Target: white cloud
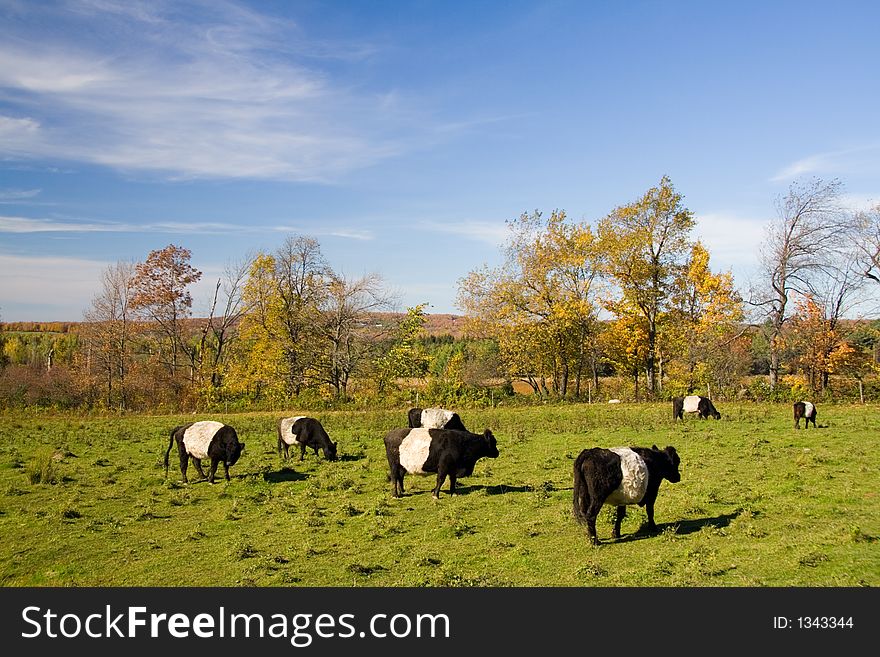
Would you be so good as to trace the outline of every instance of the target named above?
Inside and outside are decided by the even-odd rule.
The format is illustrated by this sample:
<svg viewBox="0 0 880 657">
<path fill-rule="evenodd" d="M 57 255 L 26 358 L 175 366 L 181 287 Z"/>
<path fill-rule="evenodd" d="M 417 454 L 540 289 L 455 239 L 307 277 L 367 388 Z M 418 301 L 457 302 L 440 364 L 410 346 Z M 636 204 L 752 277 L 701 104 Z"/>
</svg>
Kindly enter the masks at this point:
<svg viewBox="0 0 880 657">
<path fill-rule="evenodd" d="M 78 321 L 97 289 L 101 274 L 108 263 L 93 260 L 59 257 L 20 256 L 0 254 L 0 305 L 4 320 L 61 320 Z M 39 317 L 28 316 L 23 310 L 16 311 L 16 307 L 33 308 L 36 303 L 39 308 Z"/>
<path fill-rule="evenodd" d="M 405 137 L 387 137 L 388 125 L 397 131 L 417 130 L 416 122 L 407 120 L 398 100 L 391 108 L 383 94 L 357 91 L 317 65 L 333 51 L 332 44 L 311 42 L 296 25 L 260 15 L 231 1 L 191 5 L 180 3 L 121 3 L 93 0 L 65 5 L 64 10 L 25 5 L 24 20 L 0 24 L 0 95 L 6 107 L 0 119 L 0 157 L 65 159 L 184 178 L 234 177 L 326 181 L 355 168 L 368 166 L 405 150 Z M 342 58 L 366 57 L 373 50 L 361 44 L 339 44 Z"/>
<path fill-rule="evenodd" d="M 770 182 L 789 182 L 801 176 L 808 174 L 819 174 L 834 175 L 858 173 L 867 175 L 880 172 L 880 152 L 880 144 L 868 144 L 868 145 L 814 154 L 796 161 L 784 167 L 771 178 Z"/>
<path fill-rule="evenodd" d="M 757 255 L 764 238 L 765 231 L 769 218 L 756 219 L 723 212 L 721 213 L 706 213 L 698 215 L 695 231 L 696 236 L 702 240 L 711 254 L 713 269 L 735 269 L 744 270 L 755 265 L 757 261 Z"/>
<path fill-rule="evenodd" d="M 39 195 L 42 190 L 38 189 L 31 189 L 27 190 L 17 189 L 0 189 L 0 203 L 6 203 L 24 201 L 31 199 Z"/>
<path fill-rule="evenodd" d="M 469 221 L 442 222 L 438 221 L 423 221 L 417 226 L 425 230 L 456 235 L 473 240 L 485 242 L 494 246 L 499 246 L 503 244 L 509 234 L 509 230 L 504 222 Z"/>
<path fill-rule="evenodd" d="M 217 222 L 161 222 L 141 224 L 135 224 L 120 222 L 86 222 L 0 215 L 0 233 L 23 234 L 56 232 L 69 233 L 139 233 L 223 235 L 234 234 L 256 234 L 269 232 L 300 233 L 316 236 L 327 236 L 364 241 L 373 239 L 373 232 L 342 227 L 327 227 L 322 230 L 308 230 L 291 225 L 279 225 L 269 226 L 233 224 Z"/>
</svg>

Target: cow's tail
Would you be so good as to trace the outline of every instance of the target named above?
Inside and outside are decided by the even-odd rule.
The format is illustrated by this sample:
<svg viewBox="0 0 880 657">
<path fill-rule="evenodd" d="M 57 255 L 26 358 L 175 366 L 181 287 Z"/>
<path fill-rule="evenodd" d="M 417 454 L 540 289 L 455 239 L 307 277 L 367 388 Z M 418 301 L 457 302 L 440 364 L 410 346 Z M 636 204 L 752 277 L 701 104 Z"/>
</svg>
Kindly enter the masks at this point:
<svg viewBox="0 0 880 657">
<path fill-rule="evenodd" d="M 587 522 L 587 508 L 589 505 L 589 492 L 586 480 L 583 471 L 583 464 L 588 454 L 588 450 L 583 450 L 575 461 L 574 466 L 573 495 L 573 515 L 579 522 Z"/>
<path fill-rule="evenodd" d="M 171 430 L 169 444 L 164 457 L 164 467 L 165 477 L 167 478 L 169 466 L 169 457 L 174 441 L 174 436 L 176 432 L 179 427 L 175 427 L 175 428 Z"/>
</svg>

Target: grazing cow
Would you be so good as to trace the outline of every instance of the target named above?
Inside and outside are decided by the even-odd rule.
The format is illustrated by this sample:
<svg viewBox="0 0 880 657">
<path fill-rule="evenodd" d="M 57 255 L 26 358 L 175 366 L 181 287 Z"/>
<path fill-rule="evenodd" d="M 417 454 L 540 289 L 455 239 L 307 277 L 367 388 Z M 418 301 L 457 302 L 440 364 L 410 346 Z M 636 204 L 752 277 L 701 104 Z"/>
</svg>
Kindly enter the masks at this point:
<svg viewBox="0 0 880 657">
<path fill-rule="evenodd" d="M 811 421 L 813 425 L 816 429 L 816 422 L 817 410 L 814 404 L 807 401 L 795 402 L 793 406 L 794 418 L 794 425 L 796 429 L 799 429 L 799 422 L 802 417 L 805 421 L 805 428 L 809 427 Z"/>
<path fill-rule="evenodd" d="M 465 431 L 421 428 L 398 428 L 390 431 L 385 438 L 386 453 L 389 463 L 394 497 L 400 497 L 404 491 L 403 478 L 405 473 L 417 475 L 437 474 L 436 485 L 433 490 L 433 498 L 439 499 L 440 489 L 448 474 L 450 481 L 449 494 L 454 495 L 457 478 L 471 475 L 477 460 L 483 457 L 497 458 L 499 454 L 495 438 L 490 430 L 486 429 L 483 434 L 476 434 Z"/>
<path fill-rule="evenodd" d="M 413 408 L 408 411 L 408 424 L 409 428 L 446 429 L 462 431 L 467 431 L 467 430 L 458 414 L 452 411 L 440 408 L 431 408 L 425 409 L 417 408 Z"/>
<path fill-rule="evenodd" d="M 169 444 L 164 460 L 166 477 L 169 465 L 169 456 L 173 443 L 177 442 L 180 460 L 180 468 L 184 482 L 188 482 L 187 473 L 188 462 L 191 457 L 203 480 L 207 478 L 202 468 L 201 461 L 206 458 L 211 458 L 211 465 L 209 481 L 213 484 L 217 467 L 221 461 L 224 465 L 226 481 L 230 481 L 229 468 L 237 462 L 245 446 L 245 442 L 239 442 L 236 431 L 232 427 L 216 421 L 200 421 L 175 427 L 171 432 Z"/>
<path fill-rule="evenodd" d="M 716 410 L 712 402 L 708 397 L 694 395 L 690 395 L 685 397 L 679 397 L 673 398 L 673 415 L 674 419 L 683 419 L 683 412 L 690 413 L 696 413 L 700 419 L 706 419 L 711 416 L 717 420 L 721 418 L 721 414 Z"/>
<path fill-rule="evenodd" d="M 277 424 L 278 444 L 278 454 L 281 455 L 283 449 L 285 459 L 289 458 L 289 446 L 299 444 L 301 452 L 300 461 L 304 460 L 304 455 L 307 448 L 312 448 L 317 456 L 318 450 L 322 450 L 326 459 L 332 461 L 337 460 L 337 443 L 332 441 L 320 422 L 316 419 L 304 416 L 281 418 Z"/>
<path fill-rule="evenodd" d="M 655 445 L 651 448 L 636 447 L 600 448 L 584 449 L 577 458 L 574 465 L 573 509 L 576 520 L 587 523 L 589 538 L 594 545 L 600 544 L 596 532 L 596 519 L 603 504 L 617 506 L 616 516 L 612 538 L 619 538 L 621 523 L 626 514 L 626 505 L 637 504 L 646 508 L 649 530 L 655 530 L 654 515 L 654 505 L 661 481 L 665 478 L 674 483 L 680 481 L 679 465 L 680 459 L 674 447 L 668 446 L 662 451 Z"/>
</svg>

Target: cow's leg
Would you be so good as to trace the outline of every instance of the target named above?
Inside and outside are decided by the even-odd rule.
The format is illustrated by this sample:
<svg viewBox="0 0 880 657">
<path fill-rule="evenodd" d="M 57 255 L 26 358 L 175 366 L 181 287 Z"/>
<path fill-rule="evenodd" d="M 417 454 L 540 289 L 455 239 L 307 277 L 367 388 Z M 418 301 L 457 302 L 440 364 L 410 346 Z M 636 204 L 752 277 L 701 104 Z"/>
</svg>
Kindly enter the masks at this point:
<svg viewBox="0 0 880 657">
<path fill-rule="evenodd" d="M 650 502 L 645 504 L 645 509 L 647 514 L 648 522 L 648 531 L 656 531 L 656 527 L 654 519 L 654 502 Z"/>
<path fill-rule="evenodd" d="M 193 457 L 193 461 L 200 475 L 202 480 L 203 480 L 207 478 L 201 464 L 201 459 L 196 459 L 198 458 Z"/>
<path fill-rule="evenodd" d="M 432 495 L 434 499 L 439 499 L 441 487 L 445 480 L 447 475 L 447 467 L 443 462 L 438 465 L 437 481 L 434 489 Z"/>
<path fill-rule="evenodd" d="M 183 481 L 188 484 L 187 472 L 189 460 L 189 455 L 183 450 L 181 450 L 180 459 L 180 468 L 182 475 Z"/>
<path fill-rule="evenodd" d="M 596 520 L 602 507 L 602 501 L 597 501 L 596 496 L 591 496 L 590 504 L 587 509 L 587 517 L 588 537 L 593 545 L 599 545 L 600 542 L 597 536 L 596 525 Z"/>
<path fill-rule="evenodd" d="M 451 495 L 455 495 L 456 487 L 456 483 L 457 479 L 455 473 L 449 472 L 449 478 L 450 482 L 449 493 Z"/>
<path fill-rule="evenodd" d="M 229 470 L 229 463 L 224 460 L 223 462 L 224 466 L 224 470 L 225 478 L 227 482 L 230 481 Z"/>
<path fill-rule="evenodd" d="M 316 445 L 315 447 L 313 447 L 314 452 L 316 457 L 320 456 L 319 455 L 319 449 Z"/>
<path fill-rule="evenodd" d="M 289 445 L 285 442 L 283 446 L 284 456 L 285 460 L 289 459 Z"/>
<path fill-rule="evenodd" d="M 214 483 L 216 470 L 220 460 L 219 458 L 211 458 L 211 464 L 209 481 L 212 485 Z M 227 469 L 227 481 L 228 479 L 228 467 Z"/>
<path fill-rule="evenodd" d="M 303 444 L 301 444 L 300 447 L 301 448 L 301 452 L 300 461 L 303 461 L 304 459 L 304 455 L 306 450 L 306 446 Z"/>
<path fill-rule="evenodd" d="M 626 508 L 623 504 L 616 507 L 616 515 L 614 527 L 612 535 L 613 538 L 618 539 L 620 538 L 620 532 L 621 524 L 623 519 L 626 515 Z"/>
<path fill-rule="evenodd" d="M 279 458 L 282 457 L 282 449 L 283 441 L 280 436 L 278 437 L 277 448 Z"/>
<path fill-rule="evenodd" d="M 391 475 L 393 486 L 393 496 L 396 498 L 400 498 L 404 491 L 403 484 L 403 469 L 399 464 L 395 464 L 392 468 Z"/>
</svg>

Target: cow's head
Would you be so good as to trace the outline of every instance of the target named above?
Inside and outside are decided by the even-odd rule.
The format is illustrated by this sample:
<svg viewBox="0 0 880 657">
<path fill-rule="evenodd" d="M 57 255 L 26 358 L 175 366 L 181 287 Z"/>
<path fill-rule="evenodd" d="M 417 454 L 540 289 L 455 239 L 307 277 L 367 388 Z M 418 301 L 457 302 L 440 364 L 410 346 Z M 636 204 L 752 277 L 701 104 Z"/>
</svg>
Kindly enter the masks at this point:
<svg viewBox="0 0 880 657">
<path fill-rule="evenodd" d="M 495 437 L 489 429 L 485 429 L 483 436 L 488 446 L 487 457 L 492 458 L 496 458 L 499 456 L 499 452 L 497 448 L 497 443 Z"/>
<path fill-rule="evenodd" d="M 337 442 L 330 442 L 327 446 L 323 447 L 323 452 L 326 459 L 330 461 L 336 461 L 338 457 L 337 454 Z"/>
<path fill-rule="evenodd" d="M 676 483 L 680 481 L 679 464 L 680 466 L 680 458 L 673 446 L 667 446 L 664 450 L 660 450 L 655 444 L 652 449 L 658 452 L 662 455 L 663 469 L 662 476 L 672 483 Z"/>
<path fill-rule="evenodd" d="M 238 460 L 245 446 L 245 442 L 236 442 L 232 447 L 228 456 L 226 463 L 227 467 L 234 465 Z"/>
</svg>

